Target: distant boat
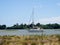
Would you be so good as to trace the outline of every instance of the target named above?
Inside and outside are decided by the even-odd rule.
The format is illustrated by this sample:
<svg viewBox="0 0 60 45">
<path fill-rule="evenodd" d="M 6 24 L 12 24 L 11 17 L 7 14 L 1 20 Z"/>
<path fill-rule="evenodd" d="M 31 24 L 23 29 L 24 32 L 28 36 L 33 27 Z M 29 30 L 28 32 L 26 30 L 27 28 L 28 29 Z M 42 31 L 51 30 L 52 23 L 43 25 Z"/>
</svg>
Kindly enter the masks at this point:
<svg viewBox="0 0 60 45">
<path fill-rule="evenodd" d="M 31 32 L 43 32 L 43 29 L 40 27 L 34 26 L 34 18 L 33 20 L 34 16 L 34 8 L 32 12 L 32 18 L 33 16 L 32 21 L 31 25 L 32 23 L 32 28 L 27 31 Z"/>
<path fill-rule="evenodd" d="M 32 32 L 43 32 L 43 30 L 41 29 L 37 30 L 39 29 L 31 29 L 27 31 Z"/>
</svg>

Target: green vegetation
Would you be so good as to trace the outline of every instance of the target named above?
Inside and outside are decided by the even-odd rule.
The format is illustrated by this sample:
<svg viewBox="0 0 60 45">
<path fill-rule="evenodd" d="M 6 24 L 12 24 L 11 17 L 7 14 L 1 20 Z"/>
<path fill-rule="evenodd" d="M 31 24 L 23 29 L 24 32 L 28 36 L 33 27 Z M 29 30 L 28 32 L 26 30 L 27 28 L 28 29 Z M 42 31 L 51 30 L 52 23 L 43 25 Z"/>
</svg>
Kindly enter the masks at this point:
<svg viewBox="0 0 60 45">
<path fill-rule="evenodd" d="M 53 24 L 46 24 L 44 25 L 39 23 L 35 24 L 18 24 L 19 23 L 15 24 L 12 26 L 8 27 L 5 25 L 0 25 L 0 29 L 28 29 L 32 28 L 32 25 L 37 26 L 35 27 L 39 27 L 45 29 L 60 29 L 60 24 L 55 23 Z"/>
</svg>

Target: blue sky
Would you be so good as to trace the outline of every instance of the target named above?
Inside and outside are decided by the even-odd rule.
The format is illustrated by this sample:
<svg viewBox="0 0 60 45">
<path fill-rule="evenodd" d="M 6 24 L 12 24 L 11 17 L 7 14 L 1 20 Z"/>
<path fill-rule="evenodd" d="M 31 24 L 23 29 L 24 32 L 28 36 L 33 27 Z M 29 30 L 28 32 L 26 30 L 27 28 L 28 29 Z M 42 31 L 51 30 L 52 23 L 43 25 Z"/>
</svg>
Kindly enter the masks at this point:
<svg viewBox="0 0 60 45">
<path fill-rule="evenodd" d="M 41 24 L 54 23 L 60 23 L 60 0 L 0 0 L 0 24 L 2 25 L 3 24 L 7 24 L 5 25 L 10 26 L 17 23 L 21 24 L 22 23 L 27 23 L 28 25 L 31 15 L 32 15 L 32 11 L 34 7 L 34 21 L 35 23 L 40 22 Z"/>
</svg>

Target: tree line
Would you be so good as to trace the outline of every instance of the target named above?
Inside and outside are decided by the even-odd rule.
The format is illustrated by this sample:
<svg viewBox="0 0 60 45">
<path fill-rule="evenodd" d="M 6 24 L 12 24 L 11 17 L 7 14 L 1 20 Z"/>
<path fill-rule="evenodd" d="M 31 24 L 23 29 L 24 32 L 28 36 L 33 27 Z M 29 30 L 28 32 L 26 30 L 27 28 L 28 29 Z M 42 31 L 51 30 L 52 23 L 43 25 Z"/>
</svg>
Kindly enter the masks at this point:
<svg viewBox="0 0 60 45">
<path fill-rule="evenodd" d="M 0 29 L 28 29 L 32 28 L 32 25 L 36 26 L 34 27 L 39 27 L 45 29 L 60 29 L 60 24 L 55 23 L 53 24 L 39 24 L 41 23 L 33 24 L 20 24 L 20 26 L 17 22 L 17 24 L 15 24 L 12 26 L 8 27 L 5 25 L 0 25 Z"/>
</svg>

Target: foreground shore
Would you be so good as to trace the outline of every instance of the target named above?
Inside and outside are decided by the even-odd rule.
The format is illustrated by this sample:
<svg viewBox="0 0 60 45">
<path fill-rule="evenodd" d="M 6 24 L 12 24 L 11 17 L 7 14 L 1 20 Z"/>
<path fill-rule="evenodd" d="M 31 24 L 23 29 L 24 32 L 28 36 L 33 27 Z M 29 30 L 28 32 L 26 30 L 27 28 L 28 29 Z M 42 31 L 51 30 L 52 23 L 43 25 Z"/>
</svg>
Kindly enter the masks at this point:
<svg viewBox="0 0 60 45">
<path fill-rule="evenodd" d="M 28 36 L 0 36 L 0 45 L 60 45 L 60 35 L 48 35 L 50 36 L 46 35 L 41 36 L 37 35 L 32 35 Z"/>
</svg>

